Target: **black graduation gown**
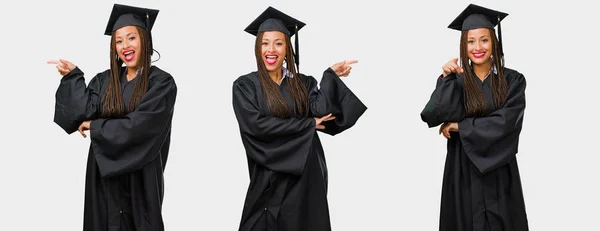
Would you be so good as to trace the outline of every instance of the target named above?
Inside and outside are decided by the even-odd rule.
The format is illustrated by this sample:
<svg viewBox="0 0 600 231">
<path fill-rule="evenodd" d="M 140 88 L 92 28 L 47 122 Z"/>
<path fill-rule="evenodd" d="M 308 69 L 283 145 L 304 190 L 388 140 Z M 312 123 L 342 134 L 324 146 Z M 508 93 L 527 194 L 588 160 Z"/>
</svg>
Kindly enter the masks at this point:
<svg viewBox="0 0 600 231">
<path fill-rule="evenodd" d="M 87 162 L 83 230 L 88 231 L 138 230 L 151 231 L 164 230 L 161 212 L 163 196 L 163 174 L 169 150 L 172 117 L 177 89 L 175 82 L 171 75 L 154 66 L 150 71 L 148 90 L 134 110 L 119 118 L 100 118 L 101 101 L 110 78 L 110 70 L 97 74 L 86 87 L 83 73 L 78 67 L 63 77 L 56 93 L 56 104 L 54 121 L 69 134 L 75 132 L 82 121 L 91 120 L 90 131 L 91 143 Z M 123 97 L 127 109 L 137 77 L 128 83 L 125 77 L 125 69 L 123 67 L 121 81 Z"/>
<path fill-rule="evenodd" d="M 257 72 L 253 72 L 238 78 L 233 84 L 233 106 L 239 126 L 241 137 L 247 156 L 250 178 L 250 182 L 244 206 L 239 231 L 264 231 L 268 230 L 291 231 L 309 230 L 314 231 L 324 231 L 331 230 L 327 200 L 327 169 L 323 149 L 316 131 L 314 116 L 319 117 L 332 113 L 337 119 L 323 123 L 326 128 L 320 131 L 331 135 L 335 135 L 353 126 L 367 108 L 338 77 L 330 67 L 324 72 L 319 90 L 316 79 L 300 74 L 301 81 L 309 92 L 310 104 L 310 113 L 309 117 L 284 119 L 271 116 L 265 98 Z M 286 76 L 280 86 L 280 91 L 290 107 L 290 112 L 294 111 L 294 103 L 290 95 Z"/>
<path fill-rule="evenodd" d="M 448 149 L 443 178 L 440 220 L 440 231 L 523 231 L 528 230 L 528 225 L 520 177 L 516 157 L 518 150 L 519 137 L 524 115 L 526 82 L 524 76 L 518 72 L 505 67 L 504 74 L 509 87 L 504 106 L 495 110 L 489 79 L 482 81 L 476 78 L 487 102 L 489 108 L 487 116 L 479 117 L 466 117 L 463 101 L 464 95 L 463 81 L 462 76 L 453 74 L 438 80 L 435 91 L 431 94 L 431 99 L 421 114 L 422 120 L 427 123 L 429 127 L 435 127 L 444 122 L 458 122 L 459 131 L 451 133 L 451 137 L 446 144 Z"/>
</svg>

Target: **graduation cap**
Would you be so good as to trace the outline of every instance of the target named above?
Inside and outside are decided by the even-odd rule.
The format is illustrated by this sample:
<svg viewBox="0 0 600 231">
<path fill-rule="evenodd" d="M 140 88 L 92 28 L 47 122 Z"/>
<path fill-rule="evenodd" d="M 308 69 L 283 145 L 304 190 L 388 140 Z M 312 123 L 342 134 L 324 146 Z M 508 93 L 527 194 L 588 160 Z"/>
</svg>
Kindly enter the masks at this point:
<svg viewBox="0 0 600 231">
<path fill-rule="evenodd" d="M 106 29 L 104 34 L 110 36 L 118 29 L 127 26 L 138 26 L 144 29 L 148 33 L 150 40 L 150 51 L 153 51 L 152 42 L 151 30 L 154 24 L 158 14 L 159 10 L 130 6 L 118 4 L 114 4 Z"/>
<path fill-rule="evenodd" d="M 245 31 L 255 36 L 259 34 L 258 33 L 266 31 L 278 31 L 283 33 L 290 37 L 295 35 L 295 57 L 296 65 L 299 66 L 299 51 L 298 32 L 301 28 L 305 26 L 306 24 L 278 10 L 274 8 L 269 6 L 265 11 L 254 20 L 251 24 L 246 27 Z"/>
<path fill-rule="evenodd" d="M 503 56 L 501 26 L 500 22 L 509 14 L 501 12 L 483 7 L 474 4 L 470 4 L 460 14 L 448 27 L 448 28 L 461 31 L 466 31 L 479 28 L 488 28 L 493 29 L 497 24 L 498 28 L 498 35 L 500 55 Z"/>
</svg>

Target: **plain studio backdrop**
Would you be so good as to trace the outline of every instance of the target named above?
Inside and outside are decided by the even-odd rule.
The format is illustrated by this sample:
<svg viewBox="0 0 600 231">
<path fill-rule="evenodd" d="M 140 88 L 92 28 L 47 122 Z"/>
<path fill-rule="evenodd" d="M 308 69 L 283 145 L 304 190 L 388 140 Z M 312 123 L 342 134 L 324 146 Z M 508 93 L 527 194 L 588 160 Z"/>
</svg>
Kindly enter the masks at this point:
<svg viewBox="0 0 600 231">
<path fill-rule="evenodd" d="M 459 32 L 445 28 L 471 1 L 343 1 L 118 1 L 117 3 L 160 9 L 160 13 L 152 32 L 156 48 L 163 56 L 155 64 L 173 75 L 179 88 L 173 124 L 171 150 L 165 173 L 164 222 L 168 230 L 237 230 L 249 180 L 246 158 L 232 106 L 232 82 L 240 76 L 255 70 L 254 37 L 242 30 L 268 7 L 272 6 L 306 23 L 300 34 L 300 70 L 320 81 L 323 71 L 334 63 L 347 59 L 359 59 L 345 82 L 369 108 L 353 128 L 334 137 L 321 134 L 330 174 L 328 197 L 333 230 L 436 230 L 438 226 L 442 176 L 446 152 L 446 140 L 437 133 L 437 128 L 428 129 L 419 116 L 433 90 L 443 64 L 458 54 Z M 84 71 L 87 83 L 96 74 L 109 68 L 109 36 L 103 35 L 113 2 L 57 1 L 14 1 L 2 3 L 0 18 L 3 30 L 0 46 L 3 81 L 1 87 L 2 156 L 0 202 L 0 225 L 2 230 L 82 230 L 85 169 L 90 139 L 83 139 L 77 132 L 69 136 L 53 122 L 54 96 L 61 78 L 53 65 L 46 64 L 47 60 L 62 58 L 72 61 Z M 518 157 L 530 230 L 589 230 L 597 226 L 600 189 L 598 183 L 598 70 L 599 57 L 596 11 L 592 1 L 579 0 L 550 3 L 535 1 L 477 1 L 473 3 L 509 13 L 502 25 L 507 66 L 524 74 L 527 80 L 527 104 Z"/>
</svg>

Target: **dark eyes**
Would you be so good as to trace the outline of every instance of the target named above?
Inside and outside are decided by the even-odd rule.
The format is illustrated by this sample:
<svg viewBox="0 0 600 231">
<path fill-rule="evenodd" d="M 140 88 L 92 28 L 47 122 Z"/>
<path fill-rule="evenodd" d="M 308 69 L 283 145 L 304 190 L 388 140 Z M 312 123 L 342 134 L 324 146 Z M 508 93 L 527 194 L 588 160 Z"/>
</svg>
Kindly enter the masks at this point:
<svg viewBox="0 0 600 231">
<path fill-rule="evenodd" d="M 283 46 L 283 43 L 279 42 L 274 44 L 278 46 Z M 269 44 L 267 42 L 263 42 L 262 45 L 265 46 Z"/>
<path fill-rule="evenodd" d="M 132 41 L 136 39 L 136 38 L 137 37 L 133 36 L 128 38 L 130 42 L 131 41 Z M 116 44 L 120 44 L 124 41 L 121 40 L 118 40 L 117 39 Z"/>
<path fill-rule="evenodd" d="M 482 42 L 486 43 L 490 40 L 488 39 L 485 39 L 481 40 Z M 467 41 L 469 44 L 473 44 L 474 42 L 474 40 L 469 40 Z"/>
</svg>

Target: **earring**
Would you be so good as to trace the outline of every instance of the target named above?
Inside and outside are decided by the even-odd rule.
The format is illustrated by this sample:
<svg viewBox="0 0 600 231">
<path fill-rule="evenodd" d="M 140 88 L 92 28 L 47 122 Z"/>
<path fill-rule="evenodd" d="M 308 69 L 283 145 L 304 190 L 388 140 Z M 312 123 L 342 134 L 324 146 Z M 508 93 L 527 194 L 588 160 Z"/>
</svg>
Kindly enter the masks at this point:
<svg viewBox="0 0 600 231">
<path fill-rule="evenodd" d="M 119 61 L 119 57 L 120 56 L 116 55 L 116 61 Z"/>
</svg>

